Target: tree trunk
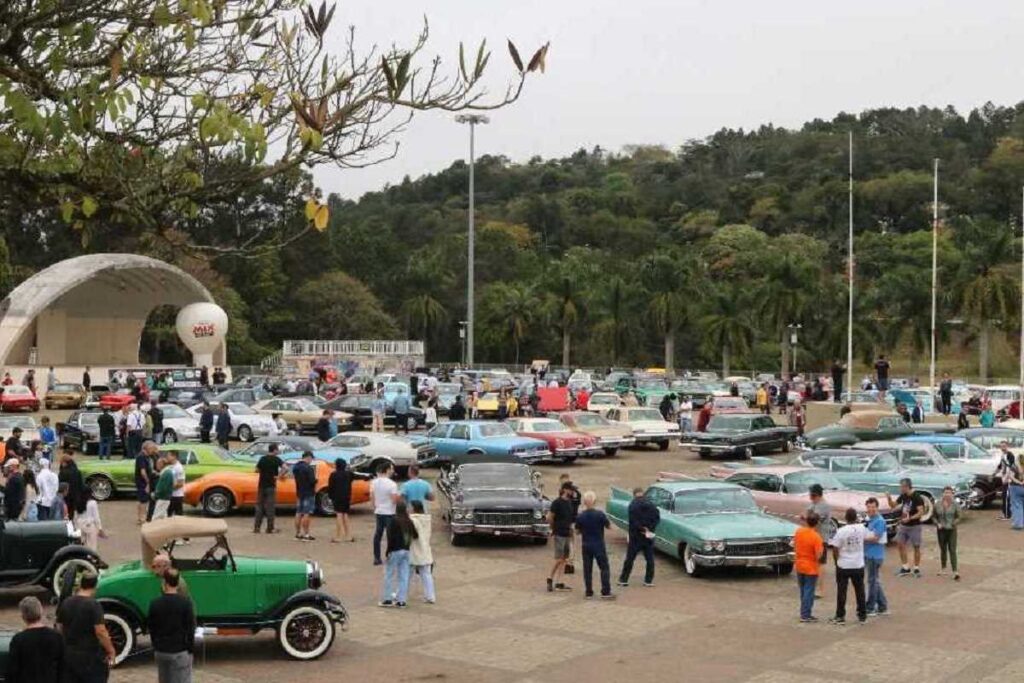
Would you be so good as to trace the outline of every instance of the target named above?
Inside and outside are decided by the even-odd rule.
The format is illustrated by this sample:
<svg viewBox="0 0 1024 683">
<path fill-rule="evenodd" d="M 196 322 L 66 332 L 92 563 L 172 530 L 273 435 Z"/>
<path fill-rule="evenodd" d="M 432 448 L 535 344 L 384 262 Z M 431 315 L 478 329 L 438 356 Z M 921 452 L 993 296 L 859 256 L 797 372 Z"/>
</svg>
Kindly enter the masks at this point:
<svg viewBox="0 0 1024 683">
<path fill-rule="evenodd" d="M 979 352 L 979 372 L 981 384 L 987 384 L 989 372 L 989 345 L 991 329 L 990 321 L 986 319 L 982 323 L 979 336 L 979 342 L 978 346 Z"/>
<path fill-rule="evenodd" d="M 664 368 L 667 374 L 673 372 L 674 366 L 674 332 L 669 332 L 665 334 L 664 343 L 665 354 L 664 363 Z"/>
<path fill-rule="evenodd" d="M 919 354 L 917 352 L 912 350 L 910 357 L 910 374 L 912 378 L 917 377 L 918 373 L 919 358 Z"/>
<path fill-rule="evenodd" d="M 569 367 L 570 351 L 570 344 L 571 338 L 569 330 L 564 330 L 562 336 L 562 364 L 563 368 L 568 369 Z"/>
<path fill-rule="evenodd" d="M 722 367 L 723 379 L 731 375 L 730 368 L 730 349 L 728 345 L 724 345 L 722 351 Z"/>
<path fill-rule="evenodd" d="M 789 363 L 789 353 L 790 349 L 789 344 L 788 330 L 785 326 L 781 326 L 781 333 L 780 351 L 781 355 L 781 370 L 780 377 L 784 379 L 787 378 L 791 378 Z"/>
</svg>

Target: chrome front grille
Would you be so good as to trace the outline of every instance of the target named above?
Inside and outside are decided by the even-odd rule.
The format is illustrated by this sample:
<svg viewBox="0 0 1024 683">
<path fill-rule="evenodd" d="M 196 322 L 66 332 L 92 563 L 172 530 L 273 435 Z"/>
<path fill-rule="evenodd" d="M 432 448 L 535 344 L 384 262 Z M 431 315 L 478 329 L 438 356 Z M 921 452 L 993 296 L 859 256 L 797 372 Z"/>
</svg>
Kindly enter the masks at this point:
<svg viewBox="0 0 1024 683">
<path fill-rule="evenodd" d="M 731 541 L 726 543 L 726 554 L 732 556 L 752 556 L 775 555 L 787 553 L 792 551 L 787 541 L 773 540 L 767 540 L 765 541 Z"/>
<path fill-rule="evenodd" d="M 473 521 L 477 524 L 489 526 L 515 526 L 528 525 L 533 523 L 533 515 L 532 511 L 474 511 Z"/>
</svg>

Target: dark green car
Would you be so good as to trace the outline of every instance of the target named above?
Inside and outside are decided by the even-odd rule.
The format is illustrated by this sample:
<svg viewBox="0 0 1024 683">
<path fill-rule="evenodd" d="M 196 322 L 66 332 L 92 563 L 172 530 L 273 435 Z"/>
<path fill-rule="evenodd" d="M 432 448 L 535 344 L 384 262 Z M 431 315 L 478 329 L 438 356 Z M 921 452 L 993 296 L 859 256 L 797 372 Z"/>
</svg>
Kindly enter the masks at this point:
<svg viewBox="0 0 1024 683">
<path fill-rule="evenodd" d="M 217 635 L 245 636 L 272 629 L 281 648 L 292 658 L 306 660 L 318 658 L 332 646 L 338 628 L 344 629 L 348 619 L 347 612 L 337 598 L 321 590 L 324 579 L 322 569 L 313 561 L 236 557 L 226 542 L 227 524 L 224 520 L 176 516 L 142 525 L 143 558 L 114 567 L 101 575 L 95 598 L 103 605 L 105 622 L 117 653 L 116 662 L 123 661 L 137 650 L 138 637 L 147 631 L 146 619 L 150 602 L 161 594 L 161 580 L 150 569 L 154 555 L 162 549 L 171 556 L 173 566 L 178 569 L 194 604 L 198 628 L 203 629 L 204 636 Z M 194 549 L 204 547 L 197 539 L 212 539 L 212 546 L 195 557 L 187 551 L 176 553 L 176 540 L 191 537 Z"/>
<path fill-rule="evenodd" d="M 0 587 L 41 586 L 57 595 L 65 575 L 87 570 L 95 571 L 107 567 L 97 553 L 81 544 L 81 535 L 71 522 L 61 521 L 12 522 L 0 520 Z"/>
<path fill-rule="evenodd" d="M 804 440 L 807 447 L 813 449 L 850 446 L 863 441 L 893 440 L 916 434 L 952 433 L 955 429 L 950 425 L 935 423 L 909 424 L 899 415 L 894 412 L 879 410 L 867 410 L 848 413 L 836 423 L 824 426 L 806 433 Z"/>
</svg>

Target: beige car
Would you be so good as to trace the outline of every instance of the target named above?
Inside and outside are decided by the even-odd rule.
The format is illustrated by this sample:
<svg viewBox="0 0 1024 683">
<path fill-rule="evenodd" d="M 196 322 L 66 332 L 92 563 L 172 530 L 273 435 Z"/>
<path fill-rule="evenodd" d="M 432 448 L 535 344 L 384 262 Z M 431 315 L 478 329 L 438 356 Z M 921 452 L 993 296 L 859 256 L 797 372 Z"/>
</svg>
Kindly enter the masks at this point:
<svg viewBox="0 0 1024 683">
<path fill-rule="evenodd" d="M 632 430 L 628 425 L 612 422 L 601 415 L 588 411 L 565 412 L 559 415 L 560 421 L 574 431 L 591 435 L 597 437 L 606 455 L 610 456 L 614 455 L 620 447 L 633 446 L 636 441 Z"/>
<path fill-rule="evenodd" d="M 87 397 L 87 393 L 83 385 L 79 384 L 63 383 L 59 383 L 54 385 L 53 389 L 46 392 L 44 399 L 45 408 L 49 410 L 56 408 L 70 408 L 77 409 L 82 407 Z"/>
<path fill-rule="evenodd" d="M 315 432 L 317 423 L 323 415 L 324 409 L 304 397 L 279 397 L 258 402 L 251 407 L 259 413 L 268 416 L 279 413 L 290 429 L 297 433 L 310 432 Z M 340 430 L 348 429 L 352 422 L 352 414 L 336 411 L 334 412 Z"/>
</svg>

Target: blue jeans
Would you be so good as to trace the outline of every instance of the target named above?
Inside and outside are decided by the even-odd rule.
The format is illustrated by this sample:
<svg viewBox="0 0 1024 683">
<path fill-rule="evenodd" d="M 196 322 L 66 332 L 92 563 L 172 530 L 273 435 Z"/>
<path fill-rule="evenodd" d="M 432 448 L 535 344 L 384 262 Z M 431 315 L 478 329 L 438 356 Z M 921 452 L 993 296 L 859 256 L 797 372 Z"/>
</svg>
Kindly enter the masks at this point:
<svg viewBox="0 0 1024 683">
<path fill-rule="evenodd" d="M 432 602 L 436 601 L 436 595 L 434 581 L 432 575 L 432 565 L 419 565 L 414 568 L 421 581 L 423 589 L 423 595 L 425 600 Z"/>
<path fill-rule="evenodd" d="M 693 422 L 692 417 L 680 415 L 678 419 L 681 433 L 684 433 L 692 431 Z"/>
<path fill-rule="evenodd" d="M 392 600 L 402 603 L 406 603 L 410 577 L 410 558 L 408 550 L 397 550 L 391 552 L 387 557 L 383 589 L 381 597 L 382 601 Z M 394 584 L 397 579 L 397 585 Z"/>
<path fill-rule="evenodd" d="M 113 443 L 113 437 L 101 437 L 99 441 L 99 448 L 98 452 L 101 459 L 108 459 L 111 455 Z"/>
<path fill-rule="evenodd" d="M 1024 529 L 1024 486 L 1016 484 L 1011 484 L 1008 488 L 1010 497 L 1012 526 L 1015 529 Z"/>
<path fill-rule="evenodd" d="M 813 606 L 815 599 L 815 589 L 818 577 L 817 575 L 798 574 L 797 577 L 800 594 L 800 617 L 804 619 L 811 617 Z"/>
<path fill-rule="evenodd" d="M 376 526 L 373 538 L 373 550 L 375 563 L 379 564 L 381 561 L 380 547 L 383 536 L 394 515 L 375 514 Z"/>
<path fill-rule="evenodd" d="M 868 611 L 875 611 L 882 613 L 888 611 L 888 603 L 879 576 L 884 560 L 865 557 L 865 565 L 867 581 L 867 596 L 866 607 Z"/>
</svg>

